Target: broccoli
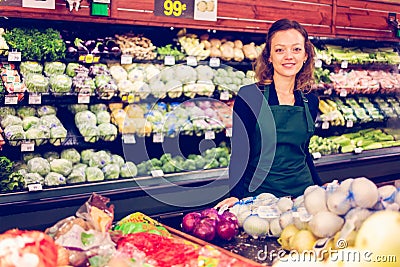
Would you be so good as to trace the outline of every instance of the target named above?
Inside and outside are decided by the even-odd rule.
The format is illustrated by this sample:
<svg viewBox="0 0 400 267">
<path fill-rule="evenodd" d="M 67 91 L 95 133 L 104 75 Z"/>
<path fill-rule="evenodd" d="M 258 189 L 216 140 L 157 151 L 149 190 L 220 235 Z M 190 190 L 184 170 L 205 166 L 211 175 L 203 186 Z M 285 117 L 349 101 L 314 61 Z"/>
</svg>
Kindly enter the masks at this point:
<svg viewBox="0 0 400 267">
<path fill-rule="evenodd" d="M 162 161 L 156 158 L 154 158 L 150 160 L 152 166 L 155 167 L 161 167 L 163 165 Z"/>
<path fill-rule="evenodd" d="M 164 173 L 171 173 L 175 172 L 175 168 L 173 164 L 170 162 L 165 162 L 161 168 L 162 169 Z"/>
<path fill-rule="evenodd" d="M 195 159 L 196 164 L 196 168 L 199 169 L 203 169 L 203 168 L 206 164 L 206 163 L 205 159 L 201 156 L 198 155 Z"/>
<path fill-rule="evenodd" d="M 188 171 L 192 171 L 196 170 L 196 164 L 195 160 L 189 159 L 187 159 L 183 164 L 183 168 Z"/>
<path fill-rule="evenodd" d="M 148 175 L 148 171 L 147 169 L 146 162 L 142 162 L 138 164 L 137 167 L 138 171 L 138 175 Z"/>
<path fill-rule="evenodd" d="M 213 159 L 212 158 L 211 162 L 209 162 L 205 167 L 204 165 L 204 169 L 209 169 L 218 168 L 220 164 L 219 163 L 217 160 Z"/>
<path fill-rule="evenodd" d="M 223 157 L 222 157 L 218 159 L 219 163 L 219 167 L 227 167 L 229 164 L 229 162 L 227 158 Z"/>
<path fill-rule="evenodd" d="M 162 164 L 166 164 L 165 163 L 170 161 L 172 158 L 171 154 L 170 153 L 167 153 L 163 154 L 160 158 L 160 162 L 161 160 Z"/>
</svg>

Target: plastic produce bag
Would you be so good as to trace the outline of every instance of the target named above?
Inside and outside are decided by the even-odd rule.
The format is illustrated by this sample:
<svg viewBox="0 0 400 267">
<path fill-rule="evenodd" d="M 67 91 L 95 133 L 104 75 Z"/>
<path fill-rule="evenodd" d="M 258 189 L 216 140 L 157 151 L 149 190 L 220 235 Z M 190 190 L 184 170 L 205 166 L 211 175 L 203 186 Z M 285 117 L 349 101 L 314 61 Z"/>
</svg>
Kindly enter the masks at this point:
<svg viewBox="0 0 400 267">
<path fill-rule="evenodd" d="M 124 158 L 116 154 L 112 154 L 114 155 L 111 155 L 111 163 L 116 164 L 118 164 L 119 167 L 122 167 L 124 165 L 125 161 L 126 160 L 122 159 Z"/>
<path fill-rule="evenodd" d="M 58 126 L 62 126 L 62 124 L 60 120 L 56 117 L 57 116 L 53 114 L 51 115 L 45 115 L 40 118 L 40 120 L 41 124 L 49 128 L 50 129 Z"/>
<path fill-rule="evenodd" d="M 98 151 L 93 154 L 91 159 L 89 161 L 89 166 L 92 167 L 97 167 L 102 168 L 106 165 L 111 163 L 111 157 L 107 152 L 103 151 Z"/>
<path fill-rule="evenodd" d="M 42 106 L 40 106 L 37 110 L 37 115 L 40 117 L 48 115 L 56 115 L 57 111 L 57 108 L 52 106 L 46 105 Z"/>
<path fill-rule="evenodd" d="M 118 130 L 116 126 L 110 123 L 103 123 L 98 126 L 99 134 L 101 139 L 105 141 L 113 141 L 116 139 L 118 132 Z"/>
<path fill-rule="evenodd" d="M 54 151 L 50 151 L 46 152 L 43 156 L 48 162 L 50 162 L 55 159 L 59 159 L 60 157 L 59 153 Z"/>
<path fill-rule="evenodd" d="M 65 185 L 66 183 L 66 178 L 62 175 L 58 173 L 54 172 L 51 172 L 47 174 L 45 178 L 44 183 L 47 186 L 54 186 Z"/>
<path fill-rule="evenodd" d="M 50 171 L 50 166 L 49 162 L 45 159 L 40 157 L 36 157 L 31 159 L 27 162 L 28 172 L 33 173 L 37 173 L 43 176 L 47 175 Z"/>
<path fill-rule="evenodd" d="M 8 115 L 3 119 L 1 121 L 1 126 L 2 128 L 6 128 L 7 126 L 16 125 L 22 125 L 22 119 L 14 115 Z"/>
<path fill-rule="evenodd" d="M 72 104 L 68 106 L 68 110 L 72 112 L 74 114 L 78 113 L 79 112 L 84 111 L 89 109 L 89 105 L 85 104 Z"/>
<path fill-rule="evenodd" d="M 95 150 L 93 149 L 86 149 L 81 151 L 81 162 L 85 164 L 89 164 L 89 162 L 95 152 Z"/>
<path fill-rule="evenodd" d="M 17 112 L 17 115 L 23 119 L 26 117 L 31 116 L 35 116 L 36 114 L 36 109 L 32 107 L 26 106 L 28 107 L 19 107 L 16 112 Z"/>
<path fill-rule="evenodd" d="M 48 127 L 41 125 L 37 126 L 30 127 L 25 133 L 26 137 L 26 139 L 30 140 L 34 140 L 35 146 L 39 146 L 46 143 L 50 137 L 50 130 Z"/>
<path fill-rule="evenodd" d="M 132 162 L 131 161 L 127 161 L 124 165 L 121 166 L 120 175 L 123 178 L 128 178 L 137 176 L 138 170 L 136 165 Z"/>
<path fill-rule="evenodd" d="M 89 182 L 99 181 L 103 181 L 104 179 L 104 175 L 100 168 L 94 167 L 87 167 L 85 171 L 86 176 L 86 180 Z"/>
<path fill-rule="evenodd" d="M 107 105 L 106 105 L 102 103 L 98 104 L 91 105 L 90 108 L 89 106 L 90 111 L 96 114 L 102 111 L 107 111 Z"/>
<path fill-rule="evenodd" d="M 50 162 L 50 167 L 52 172 L 56 172 L 63 175 L 63 176 L 67 176 L 71 173 L 72 169 L 72 162 L 68 160 L 64 159 L 55 159 Z"/>
<path fill-rule="evenodd" d="M 84 111 L 83 111 L 76 113 L 75 118 L 75 123 L 78 127 L 78 129 L 80 125 L 89 126 L 96 126 L 97 124 L 97 120 L 96 116 L 93 112 L 86 110 Z"/>
<path fill-rule="evenodd" d="M 44 185 L 44 179 L 40 174 L 36 173 L 27 173 L 24 175 L 25 183 L 25 187 L 26 189 L 29 184 L 39 184 Z"/>
<path fill-rule="evenodd" d="M 96 113 L 97 123 L 97 124 L 110 123 L 111 120 L 111 116 L 109 112 L 107 111 L 100 111 Z"/>
<path fill-rule="evenodd" d="M 7 126 L 4 130 L 4 134 L 7 140 L 9 140 L 9 144 L 12 146 L 16 146 L 19 145 L 20 142 L 26 138 L 25 135 L 25 133 L 21 125 L 9 125 L 11 126 Z"/>
<path fill-rule="evenodd" d="M 118 164 L 108 164 L 102 168 L 103 174 L 104 172 L 105 179 L 118 179 L 120 174 L 120 168 Z"/>
<path fill-rule="evenodd" d="M 40 74 L 31 73 L 26 76 L 25 83 L 26 87 L 28 92 L 39 93 L 45 93 L 48 91 L 49 87 L 49 82 L 48 78 Z"/>
<path fill-rule="evenodd" d="M 51 90 L 53 93 L 67 93 L 71 91 L 72 84 L 72 80 L 69 76 L 62 74 L 58 74 L 54 75 L 51 75 L 49 80 L 50 84 Z"/>
<path fill-rule="evenodd" d="M 29 129 L 30 127 L 39 125 L 40 123 L 40 119 L 37 117 L 32 116 L 28 116 L 24 118 L 22 122 L 23 128 L 25 131 Z"/>
<path fill-rule="evenodd" d="M 65 140 L 67 136 L 67 130 L 62 126 L 57 126 L 50 129 L 50 143 L 54 145 L 55 146 L 60 146 Z"/>
<path fill-rule="evenodd" d="M 85 173 L 87 166 L 86 164 L 77 164 L 73 166 L 72 172 L 68 175 L 67 180 L 66 182 L 69 184 L 73 184 L 85 182 L 86 180 L 86 175 Z"/>
<path fill-rule="evenodd" d="M 43 70 L 43 65 L 40 64 L 40 63 L 33 61 L 25 61 L 20 63 L 20 70 L 21 74 L 25 76 L 29 74 L 30 73 L 34 73 L 41 74 Z"/>
<path fill-rule="evenodd" d="M 64 63 L 60 62 L 46 62 L 44 65 L 44 71 L 45 75 L 49 77 L 50 76 L 56 74 L 63 74 L 66 68 L 66 66 Z"/>
<path fill-rule="evenodd" d="M 79 130 L 84 139 L 85 142 L 93 143 L 98 141 L 100 133 L 98 127 L 95 125 L 81 125 L 79 128 Z"/>
<path fill-rule="evenodd" d="M 72 164 L 75 164 L 80 162 L 81 158 L 80 153 L 74 148 L 69 148 L 71 149 L 66 149 L 61 152 L 61 157 L 62 159 L 66 159 L 72 162 Z"/>
</svg>

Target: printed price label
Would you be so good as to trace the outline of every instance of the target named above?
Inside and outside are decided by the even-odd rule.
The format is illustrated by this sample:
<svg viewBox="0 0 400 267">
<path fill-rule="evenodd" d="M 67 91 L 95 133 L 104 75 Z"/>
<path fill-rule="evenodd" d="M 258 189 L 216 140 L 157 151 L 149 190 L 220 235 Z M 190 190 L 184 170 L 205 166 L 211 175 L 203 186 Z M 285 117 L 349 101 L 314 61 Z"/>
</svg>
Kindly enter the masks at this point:
<svg viewBox="0 0 400 267">
<path fill-rule="evenodd" d="M 232 128 L 226 128 L 226 137 L 232 137 Z"/>
<path fill-rule="evenodd" d="M 132 64 L 133 60 L 133 57 L 130 55 L 122 55 L 121 58 L 121 65 L 128 64 Z"/>
<path fill-rule="evenodd" d="M 98 63 L 100 60 L 100 56 L 95 56 L 91 54 L 86 54 L 88 55 L 83 55 L 79 56 L 79 61 L 84 62 L 89 64 L 94 63 Z"/>
<path fill-rule="evenodd" d="M 90 102 L 90 94 L 83 93 L 79 93 L 78 96 L 78 103 L 81 104 L 89 104 Z"/>
<path fill-rule="evenodd" d="M 169 56 L 165 56 L 164 61 L 164 65 L 175 65 L 175 57 L 173 56 L 167 55 Z"/>
<path fill-rule="evenodd" d="M 28 184 L 28 190 L 29 192 L 42 191 L 43 189 L 41 184 Z"/>
<path fill-rule="evenodd" d="M 344 69 L 348 68 L 348 61 L 345 60 L 341 62 L 341 68 Z"/>
<path fill-rule="evenodd" d="M 229 100 L 229 92 L 227 91 L 222 91 L 220 94 L 220 100 L 226 101 Z"/>
<path fill-rule="evenodd" d="M 205 139 L 210 140 L 215 139 L 215 132 L 213 131 L 206 131 L 205 134 Z"/>
<path fill-rule="evenodd" d="M 10 94 L 12 95 L 7 95 L 6 94 L 5 99 L 4 101 L 5 105 L 14 105 L 18 104 L 18 97 L 19 96 L 15 95 Z"/>
<path fill-rule="evenodd" d="M 171 16 L 178 17 L 182 15 L 182 14 L 187 8 L 186 4 L 184 4 L 180 1 L 178 0 L 172 1 L 174 0 L 165 0 L 163 5 L 164 9 L 163 13 L 167 16 Z"/>
<path fill-rule="evenodd" d="M 197 66 L 198 62 L 197 64 L 197 60 L 196 57 L 192 56 L 188 56 L 186 60 L 187 60 L 187 65 L 190 66 Z"/>
<path fill-rule="evenodd" d="M 324 121 L 322 124 L 321 128 L 324 129 L 329 129 L 330 125 L 328 121 Z"/>
<path fill-rule="evenodd" d="M 354 124 L 355 123 L 351 120 L 348 120 L 346 123 L 346 127 L 348 128 L 352 128 Z"/>
<path fill-rule="evenodd" d="M 23 141 L 21 144 L 21 152 L 33 152 L 35 146 L 33 141 Z"/>
<path fill-rule="evenodd" d="M 321 68 L 322 67 L 322 63 L 323 63 L 321 59 L 319 59 L 315 61 L 315 68 Z"/>
<path fill-rule="evenodd" d="M 29 94 L 29 96 L 28 103 L 31 104 L 41 104 L 41 94 Z"/>
<path fill-rule="evenodd" d="M 136 142 L 135 135 L 133 134 L 124 134 L 123 137 L 123 142 L 126 144 L 135 144 Z"/>
<path fill-rule="evenodd" d="M 321 153 L 319 152 L 316 152 L 312 153 L 312 155 L 314 159 L 318 159 L 322 157 Z"/>
<path fill-rule="evenodd" d="M 21 52 L 9 52 L 8 57 L 8 61 L 11 62 L 20 62 L 21 60 Z"/>
<path fill-rule="evenodd" d="M 354 149 L 354 153 L 358 154 L 362 153 L 363 149 L 360 147 L 358 147 Z"/>
<path fill-rule="evenodd" d="M 153 134 L 153 142 L 156 143 L 160 143 L 164 142 L 164 137 L 162 133 L 157 133 Z"/>
<path fill-rule="evenodd" d="M 160 177 L 164 176 L 164 174 L 162 170 L 152 170 L 151 173 L 152 177 Z"/>
<path fill-rule="evenodd" d="M 346 97 L 347 95 L 347 90 L 345 89 L 341 89 L 340 92 L 340 96 L 342 97 Z"/>
<path fill-rule="evenodd" d="M 215 57 L 211 57 L 213 58 L 210 58 L 209 65 L 211 67 L 220 67 L 220 59 Z"/>
</svg>

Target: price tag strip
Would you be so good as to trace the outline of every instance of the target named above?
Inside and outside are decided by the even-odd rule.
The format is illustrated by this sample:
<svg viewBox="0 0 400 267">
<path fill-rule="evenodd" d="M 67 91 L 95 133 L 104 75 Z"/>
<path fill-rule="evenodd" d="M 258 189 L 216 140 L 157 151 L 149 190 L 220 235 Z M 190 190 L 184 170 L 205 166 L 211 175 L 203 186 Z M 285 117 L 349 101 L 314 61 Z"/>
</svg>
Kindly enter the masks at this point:
<svg viewBox="0 0 400 267">
<path fill-rule="evenodd" d="M 33 104 L 40 105 L 42 102 L 41 94 L 38 94 L 33 93 L 29 94 L 29 97 L 28 102 L 29 104 Z"/>
<path fill-rule="evenodd" d="M 136 142 L 135 135 L 133 134 L 125 134 L 121 137 L 123 137 L 123 142 L 126 144 L 135 144 Z"/>
<path fill-rule="evenodd" d="M 226 101 L 230 99 L 230 96 L 228 91 L 222 91 L 220 94 L 220 100 Z"/>
<path fill-rule="evenodd" d="M 163 143 L 164 141 L 164 137 L 162 133 L 157 133 L 153 134 L 153 142 L 156 143 Z"/>
<path fill-rule="evenodd" d="M 152 170 L 151 173 L 152 177 L 163 177 L 164 175 L 163 171 L 161 170 Z"/>
<path fill-rule="evenodd" d="M 175 57 L 170 55 L 166 55 L 168 56 L 165 56 L 164 61 L 164 65 L 170 65 L 168 66 L 175 65 Z"/>
<path fill-rule="evenodd" d="M 95 56 L 91 54 L 86 54 L 88 55 L 80 55 L 79 57 L 79 61 L 90 64 L 93 63 L 98 63 L 100 60 L 100 56 Z"/>
<path fill-rule="evenodd" d="M 14 105 L 18 104 L 18 96 L 13 94 L 9 94 L 11 95 L 5 95 L 4 104 L 7 105 Z"/>
<path fill-rule="evenodd" d="M 14 52 L 9 52 L 8 55 L 8 61 L 11 62 L 21 62 L 21 52 L 20 52 L 12 51 Z"/>
<path fill-rule="evenodd" d="M 33 152 L 35 147 L 35 143 L 32 141 L 23 141 L 21 144 L 21 152 Z"/>
<path fill-rule="evenodd" d="M 193 66 L 193 67 L 197 66 L 198 62 L 197 64 L 197 60 L 196 57 L 192 56 L 188 56 L 187 59 L 187 65 L 189 66 Z"/>
<path fill-rule="evenodd" d="M 42 191 L 43 189 L 41 184 L 28 184 L 28 191 L 31 192 Z"/>
<path fill-rule="evenodd" d="M 215 57 L 211 57 L 213 58 L 210 58 L 209 65 L 211 67 L 220 67 L 220 59 Z"/>
<path fill-rule="evenodd" d="M 328 121 L 324 121 L 322 124 L 321 128 L 324 129 L 329 129 L 330 125 Z"/>
<path fill-rule="evenodd" d="M 210 140 L 216 139 L 215 138 L 215 132 L 213 131 L 206 131 L 205 134 L 205 139 Z"/>
<path fill-rule="evenodd" d="M 355 123 L 351 120 L 347 120 L 346 125 L 347 128 L 352 128 L 354 124 Z"/>
<path fill-rule="evenodd" d="M 133 60 L 133 56 L 131 55 L 121 55 L 121 65 L 132 64 Z"/>
<path fill-rule="evenodd" d="M 321 153 L 319 152 L 316 152 L 312 153 L 312 155 L 314 159 L 318 159 L 322 157 Z"/>
</svg>

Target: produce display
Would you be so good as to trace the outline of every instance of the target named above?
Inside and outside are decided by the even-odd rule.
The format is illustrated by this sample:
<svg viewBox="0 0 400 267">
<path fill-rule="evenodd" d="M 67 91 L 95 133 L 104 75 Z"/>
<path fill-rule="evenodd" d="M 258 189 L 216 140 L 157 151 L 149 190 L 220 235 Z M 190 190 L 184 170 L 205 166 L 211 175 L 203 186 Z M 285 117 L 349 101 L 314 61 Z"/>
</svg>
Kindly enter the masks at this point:
<svg viewBox="0 0 400 267">
<path fill-rule="evenodd" d="M 116 34 L 115 36 L 116 40 L 116 44 L 118 44 L 123 54 L 132 55 L 135 59 L 140 60 L 151 60 L 156 58 L 156 46 L 154 46 L 151 40 L 143 36 L 131 33 L 125 34 Z"/>
</svg>

